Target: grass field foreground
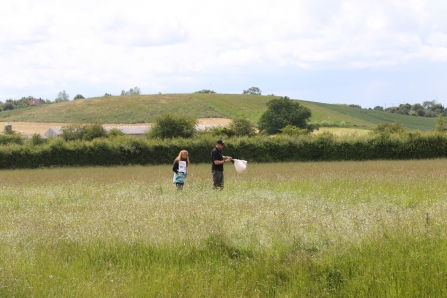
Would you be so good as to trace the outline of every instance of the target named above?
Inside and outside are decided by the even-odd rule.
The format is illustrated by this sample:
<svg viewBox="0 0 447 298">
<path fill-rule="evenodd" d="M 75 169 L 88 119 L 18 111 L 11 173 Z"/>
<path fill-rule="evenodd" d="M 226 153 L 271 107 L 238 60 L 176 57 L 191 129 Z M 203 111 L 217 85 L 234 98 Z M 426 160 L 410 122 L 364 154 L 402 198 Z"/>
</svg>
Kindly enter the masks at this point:
<svg viewBox="0 0 447 298">
<path fill-rule="evenodd" d="M 222 192 L 212 191 L 209 165 L 191 165 L 184 191 L 179 193 L 172 184 L 172 172 L 169 166 L 92 168 L 65 168 L 1 171 L 0 210 L 0 297 L 253 297 L 318 297 L 330 295 L 336 297 L 439 297 L 447 295 L 447 242 L 445 225 L 447 218 L 445 159 L 441 160 L 305 163 L 250 164 L 246 173 L 239 175 L 230 164 L 225 167 L 226 185 Z"/>
</svg>

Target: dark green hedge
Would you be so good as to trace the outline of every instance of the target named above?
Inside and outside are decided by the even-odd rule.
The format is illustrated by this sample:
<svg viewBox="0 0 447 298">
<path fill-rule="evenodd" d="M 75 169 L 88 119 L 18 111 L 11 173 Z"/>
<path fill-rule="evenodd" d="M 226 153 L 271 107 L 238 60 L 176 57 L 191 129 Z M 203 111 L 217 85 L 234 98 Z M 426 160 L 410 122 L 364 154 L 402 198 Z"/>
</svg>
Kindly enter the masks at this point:
<svg viewBox="0 0 447 298">
<path fill-rule="evenodd" d="M 400 135 L 339 138 L 333 136 L 305 137 L 285 137 L 281 136 L 272 138 L 264 136 L 225 139 L 227 145 L 224 149 L 224 154 L 252 162 L 318 161 L 406 159 L 425 159 L 447 157 L 447 134 L 408 134 Z M 189 150 L 191 162 L 198 163 L 210 163 L 210 154 L 215 142 L 215 138 L 205 137 L 193 139 L 180 139 L 160 141 L 126 137 L 118 137 L 114 139 L 96 139 L 92 141 L 74 141 L 66 142 L 60 139 L 54 139 L 43 145 L 19 144 L 0 145 L 0 169 L 29 168 L 61 166 L 97 166 L 130 165 L 135 164 L 142 165 L 171 164 L 181 149 Z"/>
</svg>

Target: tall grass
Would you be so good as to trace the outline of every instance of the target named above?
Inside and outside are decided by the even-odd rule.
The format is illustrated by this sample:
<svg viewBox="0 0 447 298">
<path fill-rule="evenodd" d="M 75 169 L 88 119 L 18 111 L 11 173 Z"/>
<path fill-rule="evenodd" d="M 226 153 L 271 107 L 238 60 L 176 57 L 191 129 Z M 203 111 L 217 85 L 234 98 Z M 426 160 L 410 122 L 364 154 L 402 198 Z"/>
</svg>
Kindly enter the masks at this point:
<svg viewBox="0 0 447 298">
<path fill-rule="evenodd" d="M 338 297 L 441 297 L 446 295 L 447 266 L 445 224 L 447 217 L 445 160 L 250 164 L 246 173 L 240 175 L 227 163 L 225 171 L 225 190 L 212 192 L 209 165 L 192 165 L 183 192 L 178 192 L 172 184 L 172 172 L 169 166 L 92 168 L 64 168 L 4 171 L 0 175 L 0 297 L 319 297 L 328 295 Z"/>
</svg>

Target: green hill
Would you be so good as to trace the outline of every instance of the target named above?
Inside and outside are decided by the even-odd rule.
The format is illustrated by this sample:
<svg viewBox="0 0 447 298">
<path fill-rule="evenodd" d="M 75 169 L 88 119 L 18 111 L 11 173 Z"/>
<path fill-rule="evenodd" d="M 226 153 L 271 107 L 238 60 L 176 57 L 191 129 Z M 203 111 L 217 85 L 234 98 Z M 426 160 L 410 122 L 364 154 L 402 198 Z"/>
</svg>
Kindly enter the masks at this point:
<svg viewBox="0 0 447 298">
<path fill-rule="evenodd" d="M 156 117 L 164 113 L 178 113 L 195 116 L 201 118 L 231 118 L 236 116 L 243 115 L 257 122 L 262 114 L 266 109 L 266 103 L 275 96 L 263 96 L 232 94 L 206 94 L 194 93 L 192 94 L 163 94 L 145 95 L 111 96 L 83 99 L 51 104 L 16 110 L 0 112 L 0 120 L 12 122 L 53 122 L 68 123 L 79 122 L 84 123 L 123 124 L 146 123 L 154 122 Z M 303 105 L 311 109 L 312 113 L 311 122 L 320 123 L 324 121 L 337 124 L 343 123 L 347 126 L 369 128 L 373 128 L 384 122 L 399 122 L 410 129 L 433 130 L 435 125 L 435 119 L 431 118 L 407 116 L 340 105 L 327 104 L 298 100 Z"/>
</svg>

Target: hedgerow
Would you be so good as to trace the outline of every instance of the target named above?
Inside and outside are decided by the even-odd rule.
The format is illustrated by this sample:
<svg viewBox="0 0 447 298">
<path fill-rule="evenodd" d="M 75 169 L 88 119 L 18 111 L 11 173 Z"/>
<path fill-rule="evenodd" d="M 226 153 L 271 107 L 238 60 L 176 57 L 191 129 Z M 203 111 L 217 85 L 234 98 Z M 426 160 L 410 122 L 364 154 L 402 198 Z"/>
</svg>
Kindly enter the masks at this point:
<svg viewBox="0 0 447 298">
<path fill-rule="evenodd" d="M 447 133 L 425 133 L 405 132 L 398 134 L 384 134 L 361 136 L 350 136 L 338 137 L 328 133 L 317 136 L 302 135 L 296 136 L 279 135 L 275 137 L 262 136 L 250 137 L 234 137 L 225 139 L 224 153 L 238 159 L 244 159 L 250 162 L 324 161 L 359 160 L 382 160 L 423 159 L 447 157 Z M 210 163 L 210 153 L 215 144 L 216 136 L 202 135 L 188 140 L 180 138 L 163 140 L 138 138 L 126 136 L 118 136 L 111 138 L 101 138 L 90 141 L 83 140 L 65 141 L 61 138 L 51 139 L 42 144 L 36 144 L 29 141 L 22 144 L 10 143 L 0 146 L 0 169 L 31 168 L 61 166 L 97 166 L 170 164 L 181 149 L 189 150 L 191 161 L 195 163 Z"/>
</svg>

